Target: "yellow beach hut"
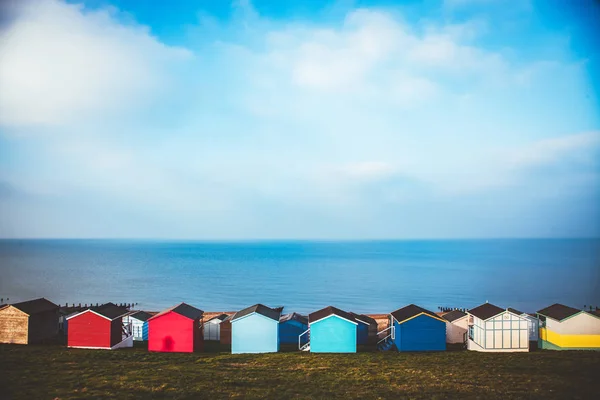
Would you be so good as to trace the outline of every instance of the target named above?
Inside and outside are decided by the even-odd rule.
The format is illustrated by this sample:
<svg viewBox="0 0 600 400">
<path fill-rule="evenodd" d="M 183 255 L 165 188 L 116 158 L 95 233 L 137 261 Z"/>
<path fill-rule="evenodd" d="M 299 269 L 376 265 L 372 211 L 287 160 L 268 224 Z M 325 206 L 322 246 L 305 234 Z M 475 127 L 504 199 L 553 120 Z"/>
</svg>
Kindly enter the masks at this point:
<svg viewBox="0 0 600 400">
<path fill-rule="evenodd" d="M 600 316 L 593 312 L 589 312 L 560 304 L 554 304 L 537 312 L 540 323 L 539 334 L 540 332 L 539 347 L 544 349 L 563 350 L 585 349 L 586 350 L 600 350 Z"/>
</svg>

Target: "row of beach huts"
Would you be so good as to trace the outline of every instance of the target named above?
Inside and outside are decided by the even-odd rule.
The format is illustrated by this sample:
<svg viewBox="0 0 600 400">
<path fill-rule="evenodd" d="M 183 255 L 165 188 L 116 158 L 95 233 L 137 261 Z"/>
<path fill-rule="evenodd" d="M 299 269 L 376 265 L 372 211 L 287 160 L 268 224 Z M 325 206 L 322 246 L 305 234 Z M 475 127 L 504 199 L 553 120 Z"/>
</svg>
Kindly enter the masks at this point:
<svg viewBox="0 0 600 400">
<path fill-rule="evenodd" d="M 444 313 L 436 313 L 412 304 L 389 313 L 382 324 L 367 315 L 349 312 L 330 306 L 304 316 L 297 313 L 282 314 L 283 307 L 275 308 L 257 304 L 236 312 L 219 314 L 206 319 L 204 311 L 184 303 L 159 312 L 137 311 L 111 303 L 87 307 L 60 307 L 46 299 L 41 298 L 20 303 L 0 305 L 0 343 L 34 344 L 50 342 L 62 332 L 66 338 L 66 345 L 71 348 L 112 349 L 132 347 L 134 341 L 147 341 L 149 351 L 162 352 L 192 352 L 204 350 L 204 341 L 217 341 L 231 346 L 231 353 L 257 353 L 278 352 L 281 344 L 297 346 L 299 350 L 317 353 L 355 353 L 359 345 L 375 348 L 381 351 L 445 351 L 448 344 L 463 344 L 469 350 L 485 352 L 526 352 L 537 348 L 559 350 L 581 349 L 600 350 L 600 313 L 599 309 L 587 311 L 555 303 L 531 315 L 512 308 L 502 308 L 489 303 L 464 311 L 458 309 Z"/>
</svg>

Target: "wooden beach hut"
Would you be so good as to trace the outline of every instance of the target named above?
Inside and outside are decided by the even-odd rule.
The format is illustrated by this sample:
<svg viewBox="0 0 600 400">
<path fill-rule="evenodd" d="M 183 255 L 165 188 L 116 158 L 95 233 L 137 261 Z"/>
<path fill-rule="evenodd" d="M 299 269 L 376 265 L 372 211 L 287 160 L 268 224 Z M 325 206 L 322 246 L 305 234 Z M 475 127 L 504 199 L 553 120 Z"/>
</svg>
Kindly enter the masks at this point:
<svg viewBox="0 0 600 400">
<path fill-rule="evenodd" d="M 123 317 L 128 314 L 127 309 L 116 305 L 112 303 L 107 303 L 97 307 L 92 307 L 77 313 L 71 315 L 66 318 L 68 322 L 68 334 L 67 341 L 68 347 L 79 348 L 104 349 L 113 349 L 129 347 L 133 347 L 133 338 L 130 324 L 124 324 Z"/>
<path fill-rule="evenodd" d="M 520 315 L 528 320 L 529 338 L 529 345 L 530 351 L 538 348 L 539 334 L 539 321 L 538 317 L 534 313 L 534 315 L 523 312 L 513 308 L 508 307 L 508 311 L 509 311 L 517 315 Z"/>
<path fill-rule="evenodd" d="M 467 348 L 469 350 L 484 352 L 525 352 L 529 351 L 529 322 L 527 318 L 489 303 L 486 303 L 467 311 L 469 318 L 468 322 L 469 326 Z"/>
<path fill-rule="evenodd" d="M 33 300 L 0 306 L 0 343 L 29 344 L 36 344 L 55 339 L 58 335 L 59 306 L 44 298 L 40 298 Z"/>
<path fill-rule="evenodd" d="M 446 350 L 446 321 L 442 318 L 433 312 L 416 305 L 410 304 L 391 313 L 390 316 L 391 325 L 394 331 L 393 343 L 398 351 L 442 351 Z"/>
<path fill-rule="evenodd" d="M 220 326 L 220 344 L 225 345 L 231 345 L 232 330 L 231 319 L 232 318 L 234 314 L 227 316 L 221 323 Z"/>
<path fill-rule="evenodd" d="M 274 309 L 261 304 L 257 304 L 239 311 L 231 318 L 231 348 L 233 354 L 248 353 L 262 353 L 275 352 L 279 351 L 280 340 L 279 335 L 279 321 L 281 313 L 281 309 Z"/>
<path fill-rule="evenodd" d="M 446 320 L 446 343 L 451 344 L 457 344 L 462 343 L 466 344 L 467 340 L 468 324 L 468 316 L 465 312 L 458 310 L 454 310 L 444 314 L 442 318 Z"/>
<path fill-rule="evenodd" d="M 362 314 L 358 314 L 351 312 L 350 314 L 352 315 L 358 324 L 357 327 L 357 345 L 364 345 L 375 344 L 377 341 L 377 324 L 376 320 L 366 315 Z"/>
<path fill-rule="evenodd" d="M 208 319 L 204 324 L 204 328 L 203 332 L 204 336 L 204 340 L 215 341 L 220 341 L 221 324 L 224 320 L 228 318 L 228 314 L 221 314 Z"/>
<path fill-rule="evenodd" d="M 143 311 L 132 311 L 127 315 L 123 317 L 124 323 L 126 324 L 130 323 L 132 328 L 133 338 L 134 341 L 148 341 L 148 319 L 152 317 L 150 313 Z"/>
<path fill-rule="evenodd" d="M 153 316 L 148 319 L 148 350 L 158 352 L 189 352 L 202 351 L 204 347 L 203 332 L 203 311 L 185 303 L 180 303 Z"/>
<path fill-rule="evenodd" d="M 540 321 L 539 336 L 539 347 L 544 349 L 561 350 L 574 350 L 578 349 L 593 350 L 600 350 L 600 315 L 596 312 L 589 312 L 575 308 L 560 304 L 554 304 L 537 312 Z"/>
<path fill-rule="evenodd" d="M 308 318 L 295 312 L 284 315 L 282 315 L 279 321 L 279 335 L 281 344 L 297 344 L 300 335 L 308 329 Z"/>
<path fill-rule="evenodd" d="M 358 323 L 352 314 L 344 311 L 332 306 L 327 307 L 309 314 L 309 328 L 306 334 L 308 340 L 306 344 L 301 344 L 300 349 L 309 351 L 315 353 L 356 353 L 357 349 L 357 343 Z"/>
</svg>

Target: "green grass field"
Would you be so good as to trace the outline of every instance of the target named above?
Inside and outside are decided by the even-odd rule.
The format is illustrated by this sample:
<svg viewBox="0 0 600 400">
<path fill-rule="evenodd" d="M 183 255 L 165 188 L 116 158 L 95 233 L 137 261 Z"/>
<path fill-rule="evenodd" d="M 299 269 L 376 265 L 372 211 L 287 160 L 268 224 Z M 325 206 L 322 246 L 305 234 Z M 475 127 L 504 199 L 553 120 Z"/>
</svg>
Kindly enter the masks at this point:
<svg viewBox="0 0 600 400">
<path fill-rule="evenodd" d="M 278 399 L 299 398 L 347 399 L 398 398 L 543 398 L 571 399 L 578 398 L 597 398 L 600 385 L 600 352 L 582 351 L 538 351 L 530 353 L 486 354 L 463 351 L 431 353 L 363 352 L 348 355 L 334 354 L 321 355 L 295 352 L 255 355 L 233 355 L 209 347 L 205 353 L 187 354 L 148 353 L 142 346 L 116 351 L 69 349 L 59 346 L 34 346 L 0 345 L 0 397 L 10 399 L 168 398 L 274 398 Z"/>
</svg>

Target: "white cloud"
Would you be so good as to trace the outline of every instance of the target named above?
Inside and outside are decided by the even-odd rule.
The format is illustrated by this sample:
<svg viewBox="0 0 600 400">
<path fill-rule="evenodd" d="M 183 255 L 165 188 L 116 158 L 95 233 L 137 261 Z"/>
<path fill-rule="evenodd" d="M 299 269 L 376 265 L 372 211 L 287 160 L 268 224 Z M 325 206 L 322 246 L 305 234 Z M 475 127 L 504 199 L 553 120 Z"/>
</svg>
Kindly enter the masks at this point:
<svg viewBox="0 0 600 400">
<path fill-rule="evenodd" d="M 568 159 L 572 159 L 584 163 L 589 163 L 594 161 L 598 151 L 600 151 L 600 131 L 592 131 L 560 137 L 541 140 L 531 144 L 521 149 L 518 149 L 508 154 L 507 159 L 507 164 L 512 168 L 525 168 L 534 167 L 552 164 Z"/>
<path fill-rule="evenodd" d="M 1 33 L 0 50 L 0 124 L 21 126 L 38 125 L 58 125 L 70 121 L 89 121 L 94 117 L 125 113 L 147 103 L 168 84 L 165 70 L 173 63 L 192 56 L 186 49 L 167 47 L 148 34 L 147 29 L 121 24 L 111 10 L 89 11 L 78 5 L 68 5 L 56 0 L 35 0 L 21 3 L 16 12 L 16 19 Z"/>
</svg>

